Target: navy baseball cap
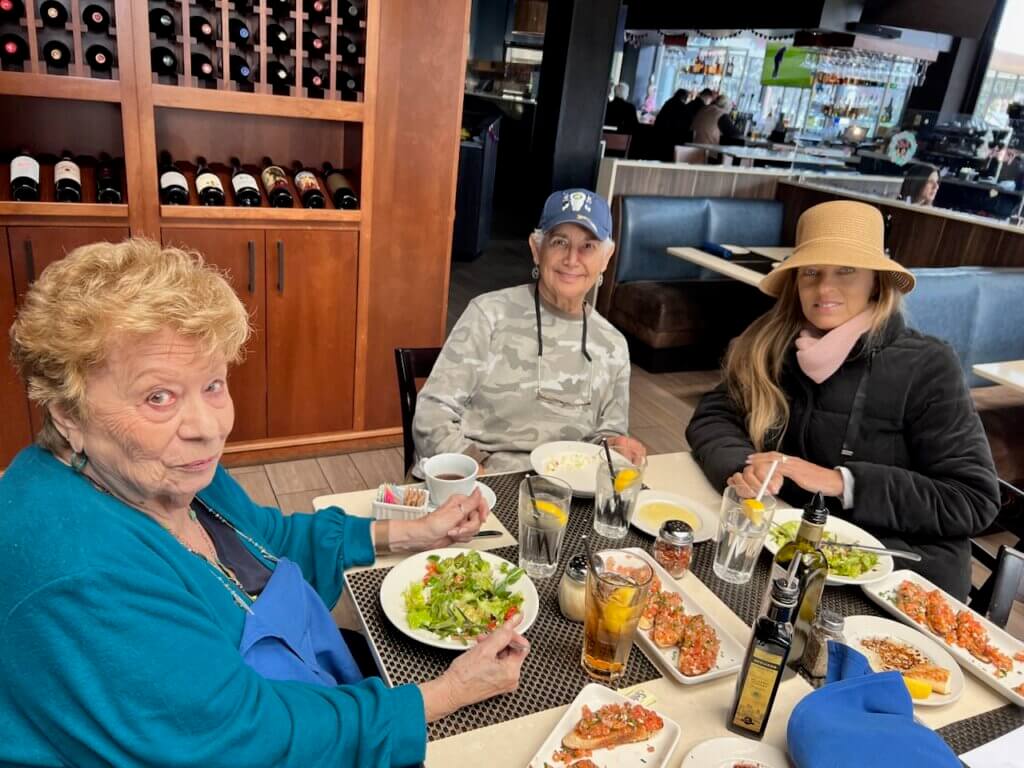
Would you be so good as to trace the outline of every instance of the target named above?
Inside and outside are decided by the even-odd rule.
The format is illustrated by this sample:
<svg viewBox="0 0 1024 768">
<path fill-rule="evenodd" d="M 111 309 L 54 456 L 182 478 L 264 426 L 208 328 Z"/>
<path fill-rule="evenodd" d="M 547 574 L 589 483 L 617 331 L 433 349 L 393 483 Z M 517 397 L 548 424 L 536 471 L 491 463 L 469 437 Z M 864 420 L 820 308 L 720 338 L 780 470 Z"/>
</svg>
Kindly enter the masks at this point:
<svg viewBox="0 0 1024 768">
<path fill-rule="evenodd" d="M 589 190 L 580 188 L 575 188 L 552 193 L 546 200 L 538 227 L 541 231 L 546 232 L 563 223 L 573 223 L 584 227 L 593 233 L 599 240 L 606 240 L 611 236 L 612 222 L 609 207 L 604 198 Z"/>
</svg>

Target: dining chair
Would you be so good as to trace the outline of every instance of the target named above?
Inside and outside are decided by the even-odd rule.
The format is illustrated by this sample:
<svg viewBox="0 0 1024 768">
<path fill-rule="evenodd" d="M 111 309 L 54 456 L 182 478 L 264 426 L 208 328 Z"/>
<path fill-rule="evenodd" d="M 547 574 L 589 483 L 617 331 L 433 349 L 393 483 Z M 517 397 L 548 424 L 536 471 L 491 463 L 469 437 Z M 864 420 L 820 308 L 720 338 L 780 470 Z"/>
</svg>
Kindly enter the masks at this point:
<svg viewBox="0 0 1024 768">
<path fill-rule="evenodd" d="M 631 135 L 622 133 L 608 131 L 604 131 L 602 135 L 606 143 L 605 155 L 609 157 L 614 157 L 627 158 L 629 149 L 631 141 Z"/>
<path fill-rule="evenodd" d="M 395 348 L 395 359 L 398 381 L 403 432 L 404 466 L 407 476 L 413 464 L 415 452 L 412 431 L 412 427 L 418 393 L 417 380 L 427 379 L 441 351 L 441 347 L 431 347 L 427 348 Z"/>
<path fill-rule="evenodd" d="M 1006 627 L 1014 601 L 1024 601 L 1024 553 L 1002 544 L 999 550 L 994 570 L 971 603 L 971 608 L 978 613 L 985 616 L 993 623 L 1002 628 Z"/>
</svg>

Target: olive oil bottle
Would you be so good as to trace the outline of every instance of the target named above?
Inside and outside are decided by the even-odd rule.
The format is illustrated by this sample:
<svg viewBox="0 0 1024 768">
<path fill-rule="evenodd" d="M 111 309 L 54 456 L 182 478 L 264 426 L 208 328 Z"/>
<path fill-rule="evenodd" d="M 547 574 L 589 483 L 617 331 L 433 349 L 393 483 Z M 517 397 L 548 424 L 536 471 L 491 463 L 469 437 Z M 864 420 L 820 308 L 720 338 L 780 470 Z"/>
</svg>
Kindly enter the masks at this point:
<svg viewBox="0 0 1024 768">
<path fill-rule="evenodd" d="M 743 736 L 759 739 L 763 737 L 790 652 L 792 637 L 791 619 L 797 604 L 799 588 L 795 578 L 782 577 L 772 582 L 767 613 L 759 617 L 755 624 L 750 644 L 737 683 L 734 701 L 726 724 L 728 729 Z"/>
<path fill-rule="evenodd" d="M 793 620 L 793 636 L 791 658 L 795 662 L 799 660 L 819 607 L 828 572 L 828 562 L 821 548 L 824 529 L 829 512 L 819 491 L 804 508 L 802 519 L 795 540 L 785 543 L 778 551 L 774 559 L 771 576 L 773 580 L 790 573 L 794 558 L 799 561 L 795 573 L 799 588 L 798 605 Z"/>
</svg>

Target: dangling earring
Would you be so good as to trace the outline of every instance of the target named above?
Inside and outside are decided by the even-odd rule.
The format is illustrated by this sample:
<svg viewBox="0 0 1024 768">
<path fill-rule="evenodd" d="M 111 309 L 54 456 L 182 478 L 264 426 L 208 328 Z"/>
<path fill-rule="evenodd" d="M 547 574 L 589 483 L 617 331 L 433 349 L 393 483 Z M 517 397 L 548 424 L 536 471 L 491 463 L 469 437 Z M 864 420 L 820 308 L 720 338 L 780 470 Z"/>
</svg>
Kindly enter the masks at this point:
<svg viewBox="0 0 1024 768">
<path fill-rule="evenodd" d="M 74 452 L 71 457 L 70 464 L 73 470 L 77 473 L 81 473 L 84 469 L 88 462 L 88 456 L 83 452 Z"/>
<path fill-rule="evenodd" d="M 602 286 L 604 281 L 604 277 L 603 273 L 600 273 L 597 279 L 596 285 L 598 287 Z"/>
<path fill-rule="evenodd" d="M 539 267 L 535 264 L 531 272 L 531 276 L 534 281 L 539 280 L 540 274 Z"/>
</svg>

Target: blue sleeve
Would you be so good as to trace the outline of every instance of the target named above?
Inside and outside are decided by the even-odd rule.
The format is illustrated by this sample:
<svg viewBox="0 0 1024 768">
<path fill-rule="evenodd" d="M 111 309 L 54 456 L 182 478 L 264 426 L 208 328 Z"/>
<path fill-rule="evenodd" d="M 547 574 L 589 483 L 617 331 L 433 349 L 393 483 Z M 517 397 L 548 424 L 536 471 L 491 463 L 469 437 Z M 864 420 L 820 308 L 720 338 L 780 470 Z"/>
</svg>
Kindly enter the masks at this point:
<svg viewBox="0 0 1024 768">
<path fill-rule="evenodd" d="M 335 688 L 266 680 L 246 665 L 207 606 L 184 589 L 175 574 L 157 569 L 112 565 L 104 569 L 91 568 L 56 579 L 30 594 L 12 609 L 0 625 L 0 684 L 18 704 L 20 718 L 59 753 L 64 764 L 87 768 L 112 765 L 150 767 L 229 764 L 241 768 L 268 766 L 303 768 L 315 765 L 349 768 L 405 766 L 425 759 L 426 735 L 423 702 L 417 685 L 389 689 L 377 678 Z"/>
<path fill-rule="evenodd" d="M 223 467 L 219 467 L 213 482 L 201 495 L 216 509 L 236 523 L 239 527 L 278 557 L 285 557 L 299 565 L 305 577 L 329 607 L 334 606 L 342 592 L 344 571 L 352 566 L 373 564 L 375 557 L 370 530 L 371 519 L 348 515 L 335 506 L 313 513 L 296 513 L 284 516 L 277 508 L 257 506 L 232 476 Z"/>
</svg>

